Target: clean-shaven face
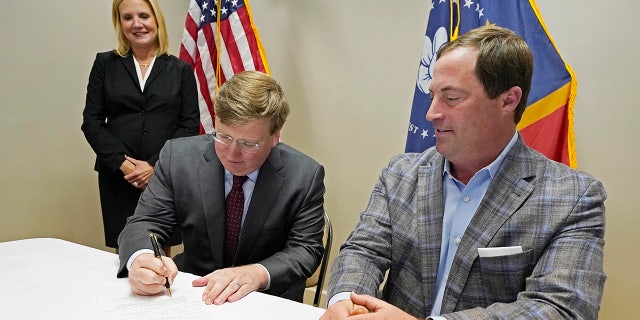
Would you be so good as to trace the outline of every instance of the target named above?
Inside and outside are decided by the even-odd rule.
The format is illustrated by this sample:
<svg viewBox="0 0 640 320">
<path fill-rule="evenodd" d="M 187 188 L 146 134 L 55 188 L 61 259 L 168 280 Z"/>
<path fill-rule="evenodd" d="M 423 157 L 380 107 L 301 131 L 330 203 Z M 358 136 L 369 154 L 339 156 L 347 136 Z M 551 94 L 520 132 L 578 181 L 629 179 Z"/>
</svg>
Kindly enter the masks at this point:
<svg viewBox="0 0 640 320">
<path fill-rule="evenodd" d="M 426 116 L 427 120 L 432 122 L 435 130 L 436 144 L 436 149 L 454 164 L 459 163 L 466 164 L 494 157 L 497 145 L 504 142 L 498 138 L 504 130 L 501 120 L 504 116 L 500 106 L 500 98 L 490 99 L 474 72 L 477 58 L 477 49 L 461 47 L 447 53 L 437 60 L 434 69 L 433 79 L 430 86 L 431 106 Z"/>
<path fill-rule="evenodd" d="M 243 124 L 223 125 L 216 116 L 215 123 L 215 131 L 216 131 L 231 137 L 235 140 L 229 145 L 225 145 L 221 143 L 215 142 L 215 150 L 218 157 L 225 168 L 234 175 L 246 175 L 260 168 L 269 155 L 273 147 L 278 143 L 279 137 L 279 131 L 270 135 L 270 128 L 271 124 L 268 119 L 261 119 L 253 120 Z M 261 144 L 256 152 L 252 153 L 241 151 L 236 141 L 243 140 L 248 142 Z"/>
<path fill-rule="evenodd" d="M 120 20 L 122 31 L 127 39 L 130 41 L 132 48 L 148 48 L 155 49 L 158 45 L 157 39 L 158 35 L 158 31 L 157 22 L 149 3 L 143 0 L 124 0 L 119 6 Z"/>
</svg>

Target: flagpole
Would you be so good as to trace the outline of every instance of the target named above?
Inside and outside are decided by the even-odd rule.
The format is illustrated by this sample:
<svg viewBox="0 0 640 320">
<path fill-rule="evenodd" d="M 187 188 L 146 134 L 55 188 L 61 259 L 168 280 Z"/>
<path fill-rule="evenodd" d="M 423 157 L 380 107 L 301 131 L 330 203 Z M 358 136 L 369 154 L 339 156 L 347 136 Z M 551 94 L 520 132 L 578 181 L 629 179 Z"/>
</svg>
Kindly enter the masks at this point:
<svg viewBox="0 0 640 320">
<path fill-rule="evenodd" d="M 216 6 L 217 11 L 216 18 L 216 36 L 217 34 L 216 41 L 216 71 L 215 75 L 216 81 L 215 93 L 217 93 L 219 87 L 222 85 L 220 75 L 221 70 L 220 69 L 220 55 L 221 51 L 220 47 L 221 35 L 220 23 L 221 3 L 222 0 L 216 0 Z"/>
<path fill-rule="evenodd" d="M 450 11 L 450 26 L 449 30 L 451 30 L 450 41 L 456 40 L 459 35 L 460 23 L 460 7 L 459 2 L 454 13 L 454 2 L 455 4 L 457 0 L 450 0 L 449 4 L 450 8 L 449 13 Z M 453 22 L 456 21 L 456 25 L 454 27 Z M 457 16 L 454 20 L 454 14 Z"/>
</svg>

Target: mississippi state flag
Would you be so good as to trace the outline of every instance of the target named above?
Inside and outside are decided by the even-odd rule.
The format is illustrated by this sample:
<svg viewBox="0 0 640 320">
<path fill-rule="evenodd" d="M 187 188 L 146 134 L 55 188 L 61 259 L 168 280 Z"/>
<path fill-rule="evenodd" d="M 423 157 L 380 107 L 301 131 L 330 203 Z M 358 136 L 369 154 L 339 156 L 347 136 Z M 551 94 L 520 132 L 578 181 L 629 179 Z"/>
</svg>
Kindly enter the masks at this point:
<svg viewBox="0 0 640 320">
<path fill-rule="evenodd" d="M 575 145 L 573 126 L 573 108 L 577 86 L 577 82 L 570 66 L 563 61 L 545 26 L 533 0 L 432 0 L 423 49 L 416 84 L 406 144 L 405 152 L 421 152 L 435 144 L 432 124 L 425 119 L 430 103 L 428 91 L 437 50 L 444 44 L 470 30 L 483 25 L 495 25 L 508 28 L 520 35 L 528 44 L 534 56 L 534 70 L 531 89 L 524 114 L 517 127 L 526 144 L 542 153 L 551 159 L 576 168 Z"/>
<path fill-rule="evenodd" d="M 213 104 L 211 99 L 219 86 L 236 73 L 247 70 L 256 70 L 269 74 L 266 57 L 255 27 L 252 21 L 247 0 L 191 0 L 189 10 L 186 19 L 179 57 L 192 65 L 199 90 L 199 102 L 201 125 L 200 133 L 212 133 L 214 116 Z"/>
</svg>

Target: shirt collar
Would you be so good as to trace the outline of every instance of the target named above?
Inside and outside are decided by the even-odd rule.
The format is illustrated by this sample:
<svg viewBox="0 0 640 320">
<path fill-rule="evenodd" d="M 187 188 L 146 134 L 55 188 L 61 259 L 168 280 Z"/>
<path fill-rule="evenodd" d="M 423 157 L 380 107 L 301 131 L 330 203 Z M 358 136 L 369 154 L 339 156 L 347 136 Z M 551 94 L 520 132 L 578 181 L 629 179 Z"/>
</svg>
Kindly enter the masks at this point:
<svg viewBox="0 0 640 320">
<path fill-rule="evenodd" d="M 255 183 L 257 181 L 257 177 L 259 172 L 259 169 L 257 169 L 257 170 L 247 175 L 249 180 L 250 180 Z M 230 180 L 228 181 L 232 181 L 233 177 L 233 173 L 232 175 L 226 168 L 224 169 L 225 173 L 225 181 Z"/>
<path fill-rule="evenodd" d="M 509 142 L 495 160 L 491 163 L 485 167 L 478 171 L 487 170 L 492 180 L 495 176 L 500 166 L 508 153 L 515 144 L 518 138 L 518 132 L 516 131 L 513 136 Z M 450 162 L 445 158 L 444 168 L 443 172 L 443 176 L 448 176 L 452 177 L 450 170 Z"/>
</svg>

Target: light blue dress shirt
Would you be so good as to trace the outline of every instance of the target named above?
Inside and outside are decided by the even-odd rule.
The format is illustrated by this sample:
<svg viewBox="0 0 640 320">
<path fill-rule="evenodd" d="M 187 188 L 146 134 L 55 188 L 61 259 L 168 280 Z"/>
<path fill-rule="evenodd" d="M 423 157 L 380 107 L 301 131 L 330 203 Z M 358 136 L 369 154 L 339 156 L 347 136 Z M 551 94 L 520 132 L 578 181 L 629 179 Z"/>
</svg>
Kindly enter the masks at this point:
<svg viewBox="0 0 640 320">
<path fill-rule="evenodd" d="M 437 275 L 436 294 L 431 314 L 432 319 L 440 320 L 445 318 L 439 317 L 445 289 L 452 263 L 459 245 L 468 226 L 485 194 L 508 152 L 517 141 L 518 133 L 516 132 L 508 144 L 494 161 L 477 172 L 469 181 L 466 186 L 451 175 L 449 161 L 445 160 L 443 176 L 443 190 L 444 212 L 439 269 Z"/>
</svg>

